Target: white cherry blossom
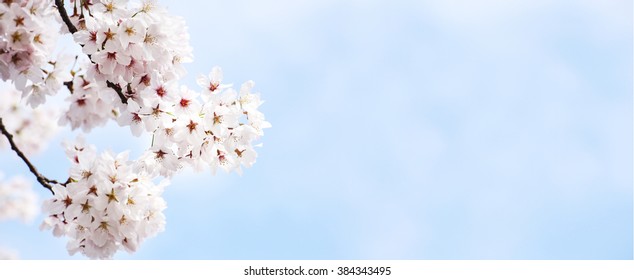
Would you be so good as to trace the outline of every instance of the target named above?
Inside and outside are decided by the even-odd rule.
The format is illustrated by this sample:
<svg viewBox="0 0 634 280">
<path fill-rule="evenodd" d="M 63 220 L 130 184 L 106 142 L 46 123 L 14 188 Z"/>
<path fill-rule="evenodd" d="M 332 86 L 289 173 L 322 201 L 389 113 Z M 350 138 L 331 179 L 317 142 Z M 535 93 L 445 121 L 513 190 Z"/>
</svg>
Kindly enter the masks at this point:
<svg viewBox="0 0 634 280">
<path fill-rule="evenodd" d="M 0 172 L 0 221 L 14 219 L 18 219 L 25 223 L 32 221 L 35 217 L 38 211 L 37 202 L 38 198 L 35 192 L 32 190 L 31 183 L 21 176 L 14 177 L 8 180 L 4 180 L 3 176 Z"/>
<path fill-rule="evenodd" d="M 0 247 L 0 260 L 14 260 L 18 259 L 18 253 L 13 250 L 8 249 Z"/>
<path fill-rule="evenodd" d="M 6 128 L 14 136 L 14 141 L 23 152 L 28 155 L 32 155 L 40 152 L 47 147 L 48 141 L 54 136 L 58 129 L 55 123 L 58 113 L 54 108 L 44 107 L 33 109 L 26 107 L 23 101 L 20 100 L 21 93 L 13 89 L 8 89 L 0 93 L 0 115 Z M 8 142 L 3 136 L 0 140 L 0 149 L 8 147 Z"/>
</svg>

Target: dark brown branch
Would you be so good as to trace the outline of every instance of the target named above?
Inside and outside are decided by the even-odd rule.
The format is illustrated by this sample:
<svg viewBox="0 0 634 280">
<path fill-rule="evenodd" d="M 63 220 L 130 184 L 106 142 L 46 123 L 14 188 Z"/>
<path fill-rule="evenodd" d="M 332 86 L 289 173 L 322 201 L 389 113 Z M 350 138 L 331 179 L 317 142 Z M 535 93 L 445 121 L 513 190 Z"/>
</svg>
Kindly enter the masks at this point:
<svg viewBox="0 0 634 280">
<path fill-rule="evenodd" d="M 0 130 L 7 138 L 12 150 L 23 160 L 28 167 L 30 171 L 37 179 L 37 180 L 42 186 L 50 191 L 54 194 L 51 184 L 55 184 L 64 185 L 57 181 L 49 179 L 39 173 L 35 167 L 24 154 L 17 146 L 13 140 L 13 135 L 8 132 L 2 121 L 2 118 L 0 118 Z"/>
<path fill-rule="evenodd" d="M 64 7 L 64 0 L 54 0 L 58 11 L 63 21 L 66 25 L 70 33 L 74 33 L 78 31 L 71 21 Z M 127 104 L 127 99 L 122 90 L 121 86 L 118 85 L 109 81 L 106 81 L 108 87 L 112 88 L 118 95 L 122 103 Z M 89 55 L 89 59 L 93 62 L 91 57 Z"/>
<path fill-rule="evenodd" d="M 64 0 L 55 0 L 55 4 L 63 21 L 66 25 L 68 29 L 71 34 L 77 32 L 77 29 L 73 24 L 70 19 L 64 6 Z"/>
<path fill-rule="evenodd" d="M 70 92 L 72 95 L 74 92 L 74 85 L 72 80 L 70 81 L 63 82 L 63 83 L 67 88 Z"/>
<path fill-rule="evenodd" d="M 112 88 L 118 95 L 122 103 L 127 104 L 127 99 L 123 93 L 121 86 L 120 86 L 109 81 L 106 81 L 108 87 Z"/>
</svg>

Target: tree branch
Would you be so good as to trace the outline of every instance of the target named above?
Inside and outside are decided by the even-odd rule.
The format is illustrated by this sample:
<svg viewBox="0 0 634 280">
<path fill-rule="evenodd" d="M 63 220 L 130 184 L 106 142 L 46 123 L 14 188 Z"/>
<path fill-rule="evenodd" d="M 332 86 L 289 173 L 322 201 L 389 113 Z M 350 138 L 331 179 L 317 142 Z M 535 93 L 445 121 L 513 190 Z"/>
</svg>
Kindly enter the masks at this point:
<svg viewBox="0 0 634 280">
<path fill-rule="evenodd" d="M 12 150 L 16 152 L 16 153 L 25 163 L 28 167 L 30 171 L 37 179 L 37 180 L 42 186 L 50 191 L 54 194 L 51 184 L 65 185 L 58 182 L 59 181 L 49 179 L 39 173 L 35 167 L 24 154 L 17 146 L 13 140 L 13 135 L 8 132 L 2 121 L 2 118 L 0 118 L 0 130 L 6 137 L 10 145 Z"/>
<path fill-rule="evenodd" d="M 69 17 L 64 7 L 64 0 L 55 0 L 55 4 L 60 15 L 63 21 L 66 25 L 71 35 L 79 30 L 74 26 Z M 109 81 L 106 81 L 108 87 L 113 89 L 118 95 L 122 103 L 127 104 L 127 99 L 122 90 L 121 86 L 117 84 L 113 83 Z M 89 55 L 89 59 L 93 62 Z"/>
<path fill-rule="evenodd" d="M 127 99 L 123 93 L 122 88 L 117 84 L 115 84 L 109 81 L 106 81 L 108 87 L 112 88 L 118 95 L 122 103 L 127 104 Z"/>
<path fill-rule="evenodd" d="M 64 0 L 55 0 L 55 4 L 60 15 L 63 21 L 66 25 L 68 29 L 71 34 L 77 32 L 77 29 L 73 24 L 70 19 L 64 6 Z"/>
<path fill-rule="evenodd" d="M 63 82 L 63 86 L 64 84 L 72 95 L 74 92 L 74 85 L 72 80 L 70 81 Z"/>
</svg>

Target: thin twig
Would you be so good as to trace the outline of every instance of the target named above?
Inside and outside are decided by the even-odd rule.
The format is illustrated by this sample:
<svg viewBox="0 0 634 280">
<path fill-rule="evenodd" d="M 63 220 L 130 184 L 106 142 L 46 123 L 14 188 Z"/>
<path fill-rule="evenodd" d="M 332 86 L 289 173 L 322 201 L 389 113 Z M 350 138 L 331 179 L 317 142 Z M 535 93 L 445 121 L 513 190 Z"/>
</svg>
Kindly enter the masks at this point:
<svg viewBox="0 0 634 280">
<path fill-rule="evenodd" d="M 55 184 L 64 185 L 57 181 L 49 179 L 39 173 L 35 167 L 24 154 L 17 146 L 13 140 L 13 135 L 8 132 L 2 121 L 2 118 L 0 118 L 0 130 L 7 138 L 12 150 L 23 160 L 28 167 L 30 171 L 37 179 L 37 180 L 42 186 L 50 191 L 54 194 L 51 184 Z"/>
</svg>

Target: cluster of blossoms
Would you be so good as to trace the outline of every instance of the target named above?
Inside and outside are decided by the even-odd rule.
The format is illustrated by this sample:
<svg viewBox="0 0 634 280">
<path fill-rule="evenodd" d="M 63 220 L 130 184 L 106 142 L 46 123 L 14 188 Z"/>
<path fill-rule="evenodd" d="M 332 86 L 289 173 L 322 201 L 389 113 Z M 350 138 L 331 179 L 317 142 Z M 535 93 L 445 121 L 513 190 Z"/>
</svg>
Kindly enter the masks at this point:
<svg viewBox="0 0 634 280">
<path fill-rule="evenodd" d="M 125 89 L 131 88 L 127 94 L 134 95 L 133 89 L 141 90 L 152 83 L 164 82 L 180 78 L 185 72 L 180 63 L 192 61 L 192 50 L 189 44 L 189 36 L 183 19 L 168 14 L 166 10 L 159 6 L 153 1 L 146 1 L 139 3 L 130 3 L 126 0 L 104 0 L 90 6 L 91 16 L 86 17 L 79 13 L 75 18 L 80 30 L 74 34 L 75 41 L 81 45 L 84 53 L 91 57 L 95 65 L 89 69 L 89 75 L 99 81 L 107 80 L 120 86 Z"/>
<path fill-rule="evenodd" d="M 52 51 L 57 41 L 57 36 L 60 25 L 57 21 L 54 8 L 50 0 L 12 0 L 0 2 L 0 76 L 3 81 L 11 80 L 14 84 L 23 94 L 29 104 L 34 107 L 44 103 L 47 95 L 54 95 L 59 91 L 65 81 L 69 80 L 71 75 L 65 68 L 68 64 L 68 59 L 61 58 L 55 61 L 51 60 Z"/>
<path fill-rule="evenodd" d="M 154 1 L 132 2 L 125 0 L 105 0 L 91 4 L 85 2 L 79 5 L 80 12 L 70 17 L 79 29 L 73 34 L 76 42 L 82 46 L 82 50 L 89 60 L 86 64 L 86 74 L 74 78 L 73 85 L 74 93 L 67 100 L 70 104 L 69 109 L 62 120 L 62 124 L 70 123 L 72 128 L 81 128 L 85 131 L 89 131 L 94 127 L 104 124 L 108 119 L 113 119 L 127 111 L 125 104 L 132 100 L 140 103 L 147 99 L 147 93 L 162 88 L 168 88 L 184 75 L 185 71 L 181 63 L 192 61 L 192 50 L 189 44 L 189 37 L 184 19 L 170 15 Z"/>
<path fill-rule="evenodd" d="M 148 170 L 157 171 L 159 175 L 168 177 L 182 167 L 189 166 L 199 170 L 207 166 L 215 173 L 219 167 L 227 172 L 234 171 L 241 173 L 241 166 L 249 167 L 254 164 L 257 155 L 253 147 L 253 141 L 263 135 L 263 129 L 271 126 L 258 109 L 262 102 L 258 95 L 250 92 L 254 84 L 251 80 L 243 85 L 238 93 L 228 85 L 221 84 L 222 72 L 217 67 L 207 76 L 198 77 L 198 84 L 203 87 L 203 92 L 199 93 L 183 87 L 179 90 L 164 87 L 154 92 L 150 92 L 140 105 L 134 101 L 128 102 L 128 111 L 119 117 L 120 124 L 129 125 L 133 134 L 138 135 L 144 130 L 153 133 L 153 142 L 151 147 L 140 159 Z"/>
<path fill-rule="evenodd" d="M 17 10 L 29 11 L 34 4 L 38 7 L 32 17 L 54 21 L 50 26 L 33 25 L 29 35 L 45 32 L 63 22 L 61 31 L 71 33 L 83 53 L 77 56 L 72 71 L 66 70 L 67 60 L 52 61 L 39 58 L 28 67 L 41 70 L 46 91 L 31 89 L 41 81 L 29 76 L 31 82 L 24 86 L 16 85 L 33 107 L 45 101 L 44 96 L 65 86 L 70 93 L 65 99 L 68 105 L 59 118 L 59 124 L 87 132 L 112 120 L 130 129 L 134 136 L 152 134 L 152 141 L 146 151 L 137 160 L 128 159 L 127 153 L 115 154 L 108 152 L 98 154 L 95 148 L 80 141 L 65 146 L 71 165 L 68 180 L 63 184 L 53 184 L 54 197 L 45 202 L 43 209 L 47 217 L 40 228 L 52 230 L 54 235 L 68 237 L 67 250 L 72 254 L 79 252 L 90 258 L 110 258 L 119 250 L 134 252 L 143 241 L 163 230 L 165 221 L 162 211 L 166 206 L 161 194 L 168 181 L 155 184 L 160 177 L 169 178 L 182 168 L 205 169 L 242 173 L 242 167 L 251 167 L 256 161 L 256 142 L 271 125 L 259 110 L 262 101 L 257 93 L 252 93 L 253 81 L 247 81 L 236 91 L 231 84 L 222 84 L 223 76 L 220 68 L 214 67 L 210 74 L 198 76 L 197 83 L 202 88 L 199 92 L 178 84 L 185 73 L 182 63 L 192 61 L 192 50 L 189 44 L 189 36 L 184 20 L 169 14 L 153 0 L 130 1 L 126 0 L 106 0 L 70 1 L 73 6 L 71 15 L 64 14 L 61 4 L 59 13 L 49 14 L 54 0 L 5 1 L 8 12 L 0 12 L 1 27 L 0 56 L 18 49 L 5 47 L 11 39 L 11 22 L 15 21 Z M 11 69 L 2 74 L 3 79 L 19 80 L 16 65 L 7 65 Z M 18 126 L 6 124 L 19 142 L 28 143 L 29 139 L 19 139 Z M 0 121 L 17 106 L 2 107 L 0 103 Z M 34 140 L 40 131 L 27 133 Z M 51 116 L 41 124 L 50 127 Z M 30 49 L 39 42 L 32 41 L 27 44 Z M 15 103 L 20 98 L 14 94 Z"/>
<path fill-rule="evenodd" d="M 56 119 L 58 114 L 57 110 L 47 107 L 39 107 L 35 109 L 25 108 L 21 101 L 20 93 L 14 89 L 2 91 L 0 99 L 0 115 L 6 128 L 14 136 L 14 141 L 25 154 L 32 155 L 41 151 L 47 147 L 45 146 L 57 131 Z M 0 148 L 7 148 L 9 144 L 6 138 L 2 137 L 0 140 Z"/>
<path fill-rule="evenodd" d="M 54 236 L 68 236 L 67 250 L 72 254 L 79 252 L 91 258 L 110 259 L 120 248 L 133 253 L 145 239 L 155 235 L 164 229 L 165 217 L 162 212 L 167 207 L 161 195 L 167 181 L 155 185 L 147 174 L 136 166 L 134 161 L 129 161 L 127 153 L 115 155 L 109 151 L 98 155 L 95 148 L 79 142 L 66 145 L 66 154 L 71 160 L 70 179 L 66 186 L 57 185 L 53 187 L 54 197 L 46 201 L 42 209 L 49 214 L 42 224 L 42 229 L 52 229 Z"/>
<path fill-rule="evenodd" d="M 143 1 L 139 3 L 129 3 L 125 0 L 104 0 L 90 5 L 79 5 L 81 12 L 71 17 L 80 28 L 73 36 L 91 62 L 87 67 L 87 74 L 74 76 L 73 93 L 67 99 L 69 107 L 60 122 L 87 131 L 114 118 L 121 126 L 129 126 L 133 135 L 138 136 L 145 132 L 153 133 L 153 143 L 140 160 L 148 174 L 170 177 L 181 168 L 189 166 L 199 170 L 208 165 L 214 173 L 218 167 L 227 171 L 242 172 L 241 166 L 250 167 L 256 158 L 253 141 L 259 138 L 270 125 L 258 109 L 262 102 L 257 94 L 250 93 L 254 82 L 246 82 L 238 92 L 222 82 L 222 71 L 216 66 L 208 76 L 198 77 L 198 83 L 203 89 L 201 93 L 177 85 L 177 80 L 185 73 L 180 64 L 191 60 L 191 48 L 188 43 L 189 35 L 182 19 L 170 15 L 154 1 Z M 85 9 L 90 11 L 90 16 L 86 16 Z"/>
<path fill-rule="evenodd" d="M 0 174 L 0 221 L 12 219 L 19 219 L 24 223 L 31 221 L 36 215 L 38 211 L 37 200 L 38 200 L 37 195 L 33 191 L 30 182 L 24 178 L 19 176 L 14 177 L 7 181 L 3 181 L 2 174 Z"/>
</svg>

